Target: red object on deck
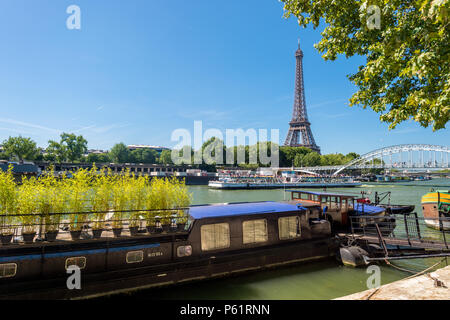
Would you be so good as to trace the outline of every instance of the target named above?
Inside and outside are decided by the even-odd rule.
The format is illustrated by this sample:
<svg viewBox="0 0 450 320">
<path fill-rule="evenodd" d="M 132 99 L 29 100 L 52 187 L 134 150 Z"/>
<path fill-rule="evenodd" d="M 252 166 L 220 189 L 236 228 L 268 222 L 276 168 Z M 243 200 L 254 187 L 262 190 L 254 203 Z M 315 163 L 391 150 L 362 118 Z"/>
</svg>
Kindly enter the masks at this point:
<svg viewBox="0 0 450 320">
<path fill-rule="evenodd" d="M 356 200 L 358 201 L 356 202 L 361 203 L 370 204 L 371 202 L 369 198 L 360 198 Z"/>
</svg>

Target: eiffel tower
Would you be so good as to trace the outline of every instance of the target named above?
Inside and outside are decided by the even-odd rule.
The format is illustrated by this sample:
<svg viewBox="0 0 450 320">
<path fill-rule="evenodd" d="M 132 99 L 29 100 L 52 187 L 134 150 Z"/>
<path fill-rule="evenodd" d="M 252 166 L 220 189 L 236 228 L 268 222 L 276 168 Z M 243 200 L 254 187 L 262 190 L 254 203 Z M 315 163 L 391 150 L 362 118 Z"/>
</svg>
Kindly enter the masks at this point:
<svg viewBox="0 0 450 320">
<path fill-rule="evenodd" d="M 310 126 L 308 119 L 305 99 L 304 88 L 303 67 L 302 63 L 303 57 L 303 53 L 300 47 L 300 41 L 299 39 L 298 49 L 295 54 L 296 60 L 296 73 L 295 94 L 293 112 L 293 116 L 290 123 L 290 128 L 285 142 L 285 146 L 298 147 L 306 147 L 320 154 L 320 148 L 316 145 Z"/>
</svg>

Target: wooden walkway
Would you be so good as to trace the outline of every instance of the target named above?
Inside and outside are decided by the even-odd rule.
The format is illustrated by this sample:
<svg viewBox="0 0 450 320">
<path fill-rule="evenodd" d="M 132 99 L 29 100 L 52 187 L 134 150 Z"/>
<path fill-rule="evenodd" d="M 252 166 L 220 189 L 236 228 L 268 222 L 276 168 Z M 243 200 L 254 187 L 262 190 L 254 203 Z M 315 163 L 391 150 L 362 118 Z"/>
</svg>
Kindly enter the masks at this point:
<svg viewBox="0 0 450 320">
<path fill-rule="evenodd" d="M 387 237 L 382 237 L 386 245 L 395 246 L 400 246 L 418 248 L 428 249 L 443 250 L 448 250 L 450 247 L 450 243 L 445 243 L 444 241 L 440 241 L 424 239 L 421 240 L 417 239 L 407 239 Z M 379 237 L 375 235 L 353 234 L 346 234 L 342 233 L 337 236 L 360 241 L 367 242 L 373 244 L 380 244 Z"/>
</svg>

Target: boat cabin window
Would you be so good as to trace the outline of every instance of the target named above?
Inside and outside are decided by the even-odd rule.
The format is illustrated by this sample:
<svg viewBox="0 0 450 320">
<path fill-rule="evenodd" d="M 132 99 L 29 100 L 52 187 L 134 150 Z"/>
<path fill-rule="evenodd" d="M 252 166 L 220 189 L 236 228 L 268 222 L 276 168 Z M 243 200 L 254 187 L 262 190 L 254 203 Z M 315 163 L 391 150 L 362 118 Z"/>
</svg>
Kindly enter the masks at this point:
<svg viewBox="0 0 450 320">
<path fill-rule="evenodd" d="M 321 203 L 325 203 L 324 204 L 328 202 L 328 197 L 326 196 L 322 196 L 321 199 Z"/>
<path fill-rule="evenodd" d="M 13 277 L 16 275 L 17 268 L 17 264 L 15 263 L 8 263 L 6 264 L 0 264 L 0 278 L 4 278 Z"/>
<path fill-rule="evenodd" d="M 279 235 L 280 240 L 284 240 L 297 238 L 301 237 L 301 231 L 300 218 L 297 216 L 292 216 L 290 217 L 282 217 L 278 219 Z"/>
<path fill-rule="evenodd" d="M 143 251 L 130 251 L 132 252 L 128 252 L 126 256 L 126 261 L 128 264 L 135 263 L 139 263 L 143 261 Z"/>
<path fill-rule="evenodd" d="M 301 193 L 300 195 L 300 199 L 305 200 L 310 200 L 310 195 L 305 193 Z"/>
<path fill-rule="evenodd" d="M 340 209 L 340 202 L 341 198 L 340 197 L 332 196 L 328 199 L 330 199 L 330 208 L 335 209 Z"/>
<path fill-rule="evenodd" d="M 348 208 L 353 209 L 354 206 L 353 199 L 349 198 L 348 201 Z"/>
<path fill-rule="evenodd" d="M 267 219 L 261 219 L 257 220 L 244 221 L 242 224 L 243 234 L 243 244 L 250 244 L 264 242 L 268 241 L 267 223 Z"/>
<path fill-rule="evenodd" d="M 312 195 L 312 200 L 316 202 L 319 202 L 319 196 L 317 195 Z"/>
<path fill-rule="evenodd" d="M 70 257 L 72 258 L 67 258 L 66 261 L 65 265 L 66 271 L 70 266 L 74 265 L 77 266 L 81 269 L 84 269 L 86 266 L 86 257 Z"/>
<path fill-rule="evenodd" d="M 220 223 L 218 224 L 201 225 L 201 245 L 202 251 L 206 251 L 219 249 L 230 248 L 230 238 L 229 223 Z"/>
</svg>

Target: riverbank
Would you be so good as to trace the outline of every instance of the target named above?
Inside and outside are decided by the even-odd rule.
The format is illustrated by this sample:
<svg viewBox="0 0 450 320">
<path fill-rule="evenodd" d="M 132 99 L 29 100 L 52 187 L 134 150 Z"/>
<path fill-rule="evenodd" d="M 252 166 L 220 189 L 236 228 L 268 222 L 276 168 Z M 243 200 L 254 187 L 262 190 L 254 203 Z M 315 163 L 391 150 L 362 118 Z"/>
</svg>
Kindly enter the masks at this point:
<svg viewBox="0 0 450 320">
<path fill-rule="evenodd" d="M 436 270 L 436 271 L 412 278 L 408 278 L 384 285 L 377 289 L 372 289 L 335 299 L 336 300 L 450 300 L 450 266 L 449 266 Z"/>
</svg>

